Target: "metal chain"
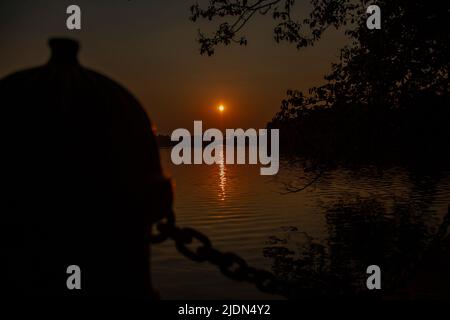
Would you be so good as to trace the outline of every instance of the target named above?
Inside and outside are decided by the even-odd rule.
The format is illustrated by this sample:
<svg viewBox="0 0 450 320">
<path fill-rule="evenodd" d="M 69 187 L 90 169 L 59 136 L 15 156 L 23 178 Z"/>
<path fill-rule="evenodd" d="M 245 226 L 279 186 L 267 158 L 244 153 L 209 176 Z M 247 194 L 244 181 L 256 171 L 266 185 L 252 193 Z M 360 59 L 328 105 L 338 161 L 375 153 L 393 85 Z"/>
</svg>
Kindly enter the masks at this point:
<svg viewBox="0 0 450 320">
<path fill-rule="evenodd" d="M 202 233 L 192 228 L 180 228 L 175 225 L 175 217 L 172 210 L 169 215 L 165 217 L 166 221 L 157 223 L 156 227 L 158 234 L 150 236 L 150 242 L 153 244 L 161 243 L 170 238 L 174 240 L 176 249 L 183 255 L 191 260 L 198 262 L 203 262 L 207 261 L 218 267 L 222 274 L 229 278 L 240 282 L 244 281 L 254 284 L 260 291 L 271 294 L 276 294 L 289 297 L 291 292 L 292 288 L 289 284 L 276 278 L 276 276 L 268 271 L 250 267 L 244 259 L 236 254 L 229 252 L 222 252 L 214 248 L 209 238 Z M 195 248 L 189 248 L 194 241 L 200 244 Z"/>
<path fill-rule="evenodd" d="M 277 294 L 286 297 L 290 297 L 294 292 L 292 286 L 287 283 L 276 278 L 274 274 L 268 271 L 251 267 L 247 263 L 244 259 L 236 254 L 229 252 L 222 252 L 214 248 L 209 238 L 204 234 L 192 228 L 187 227 L 183 228 L 176 226 L 174 213 L 171 209 L 168 214 L 161 221 L 156 224 L 158 234 L 150 236 L 150 242 L 153 244 L 161 243 L 170 238 L 174 240 L 176 249 L 184 256 L 196 262 L 203 262 L 207 261 L 219 267 L 219 269 L 226 277 L 240 282 L 244 281 L 254 284 L 260 291 L 271 294 Z M 439 245 L 447 233 L 448 228 L 450 224 L 450 206 L 446 215 L 431 243 L 431 247 Z M 188 246 L 195 241 L 199 242 L 199 245 L 193 249 Z"/>
</svg>

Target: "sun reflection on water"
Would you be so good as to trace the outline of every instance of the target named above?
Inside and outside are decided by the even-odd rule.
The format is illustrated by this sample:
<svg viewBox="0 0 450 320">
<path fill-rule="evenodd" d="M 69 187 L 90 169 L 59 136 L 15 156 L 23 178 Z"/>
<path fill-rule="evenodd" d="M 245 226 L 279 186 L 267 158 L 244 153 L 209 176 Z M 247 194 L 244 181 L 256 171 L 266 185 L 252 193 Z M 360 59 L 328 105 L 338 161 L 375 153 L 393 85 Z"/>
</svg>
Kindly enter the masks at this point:
<svg viewBox="0 0 450 320">
<path fill-rule="evenodd" d="M 227 180 L 226 173 L 225 158 L 224 153 L 222 148 L 218 155 L 219 159 L 218 166 L 219 164 L 219 180 L 218 185 L 219 187 L 218 192 L 219 190 L 218 196 L 220 200 L 224 201 L 226 198 L 226 190 Z"/>
</svg>

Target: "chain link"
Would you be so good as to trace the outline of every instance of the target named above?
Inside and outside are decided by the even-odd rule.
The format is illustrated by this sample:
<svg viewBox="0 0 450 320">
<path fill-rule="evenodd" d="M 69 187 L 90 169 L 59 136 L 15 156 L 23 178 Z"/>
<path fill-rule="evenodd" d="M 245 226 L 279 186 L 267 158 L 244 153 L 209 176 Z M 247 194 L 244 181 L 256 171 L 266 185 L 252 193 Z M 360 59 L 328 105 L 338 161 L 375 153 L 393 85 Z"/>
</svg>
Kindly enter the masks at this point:
<svg viewBox="0 0 450 320">
<path fill-rule="evenodd" d="M 202 233 L 192 228 L 180 228 L 175 225 L 175 216 L 172 210 L 168 215 L 155 226 L 159 233 L 151 236 L 150 241 L 153 244 L 161 243 L 170 238 L 174 240 L 176 249 L 184 256 L 196 262 L 203 262 L 207 261 L 219 267 L 222 274 L 229 278 L 240 282 L 244 281 L 254 284 L 260 291 L 271 294 L 277 294 L 285 297 L 289 297 L 293 288 L 287 283 L 276 278 L 274 274 L 268 271 L 250 267 L 244 259 L 236 254 L 229 252 L 222 252 L 214 248 L 209 238 Z M 432 246 L 440 243 L 447 233 L 448 228 L 450 224 L 450 207 L 432 242 Z M 194 241 L 200 243 L 194 248 L 189 247 Z"/>
<path fill-rule="evenodd" d="M 161 243 L 169 238 L 174 239 L 176 249 L 183 255 L 191 260 L 198 262 L 203 262 L 207 261 L 217 266 L 223 275 L 233 280 L 241 282 L 248 282 L 254 284 L 260 291 L 271 294 L 276 294 L 288 297 L 291 290 L 289 284 L 278 279 L 275 275 L 268 271 L 250 267 L 244 259 L 236 254 L 229 252 L 222 252 L 214 248 L 209 238 L 202 233 L 192 228 L 180 228 L 175 225 L 175 217 L 173 211 L 166 217 L 164 222 L 157 223 L 156 227 L 158 234 L 151 236 L 150 241 L 153 244 Z M 192 248 L 194 242 L 198 243 Z"/>
</svg>

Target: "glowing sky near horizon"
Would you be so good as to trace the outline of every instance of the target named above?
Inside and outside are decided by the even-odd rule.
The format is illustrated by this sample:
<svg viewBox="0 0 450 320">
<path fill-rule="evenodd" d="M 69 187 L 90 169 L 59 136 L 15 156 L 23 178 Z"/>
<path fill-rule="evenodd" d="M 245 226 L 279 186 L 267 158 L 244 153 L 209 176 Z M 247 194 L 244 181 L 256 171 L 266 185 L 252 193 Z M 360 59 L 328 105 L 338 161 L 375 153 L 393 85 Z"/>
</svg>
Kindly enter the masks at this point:
<svg viewBox="0 0 450 320">
<path fill-rule="evenodd" d="M 330 63 L 337 61 L 340 47 L 345 43 L 345 37 L 331 29 L 323 40 L 314 47 L 299 51 L 292 45 L 274 43 L 273 38 L 273 21 L 268 17 L 258 17 L 248 25 L 247 34 L 249 41 L 248 47 L 232 46 L 219 48 L 213 57 L 200 56 L 196 39 L 198 29 L 212 29 L 208 24 L 195 24 L 189 21 L 189 6 L 194 1 L 184 0 L 150 1 L 142 0 L 76 1 L 82 10 L 82 31 L 70 31 L 65 28 L 66 8 L 74 1 L 0 1 L 0 78 L 12 72 L 45 63 L 48 58 L 47 39 L 52 36 L 69 36 L 81 42 L 80 62 L 85 66 L 105 74 L 118 81 L 132 92 L 139 99 L 160 132 L 169 133 L 178 127 L 191 128 L 194 120 L 202 120 L 208 127 L 217 127 L 219 119 L 214 108 L 222 103 L 226 106 L 228 127 L 262 128 L 277 112 L 287 89 L 305 89 L 323 83 L 323 77 L 330 69 Z M 299 15 L 308 8 L 301 2 L 298 7 Z"/>
</svg>

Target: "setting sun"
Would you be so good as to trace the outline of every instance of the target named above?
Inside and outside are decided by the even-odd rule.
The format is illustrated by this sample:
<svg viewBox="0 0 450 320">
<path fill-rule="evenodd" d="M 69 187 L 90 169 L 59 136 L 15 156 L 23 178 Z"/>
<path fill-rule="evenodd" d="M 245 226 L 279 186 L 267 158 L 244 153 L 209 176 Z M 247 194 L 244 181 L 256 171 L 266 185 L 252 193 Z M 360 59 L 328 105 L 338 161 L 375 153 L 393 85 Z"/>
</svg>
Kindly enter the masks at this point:
<svg viewBox="0 0 450 320">
<path fill-rule="evenodd" d="M 218 108 L 219 111 L 222 112 L 226 109 L 225 108 L 223 105 L 220 105 Z"/>
</svg>

